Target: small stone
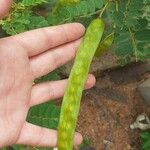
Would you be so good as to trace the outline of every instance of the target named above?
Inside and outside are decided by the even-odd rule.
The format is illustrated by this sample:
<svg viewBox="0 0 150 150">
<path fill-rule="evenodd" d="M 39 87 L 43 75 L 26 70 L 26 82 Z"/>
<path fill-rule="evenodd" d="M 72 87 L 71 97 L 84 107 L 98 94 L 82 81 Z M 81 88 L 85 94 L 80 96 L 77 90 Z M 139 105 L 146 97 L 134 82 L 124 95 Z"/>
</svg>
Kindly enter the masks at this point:
<svg viewBox="0 0 150 150">
<path fill-rule="evenodd" d="M 150 79 L 147 80 L 140 85 L 139 84 L 138 90 L 146 103 L 150 105 Z"/>
<path fill-rule="evenodd" d="M 105 149 L 108 150 L 112 149 L 112 148 L 114 144 L 114 143 L 108 140 L 103 140 L 104 146 L 105 144 Z"/>
<path fill-rule="evenodd" d="M 147 114 L 143 113 L 144 114 L 139 115 L 134 123 L 130 125 L 130 127 L 133 131 L 133 129 L 138 129 L 138 128 L 142 130 L 146 130 L 150 129 L 150 120 Z"/>
</svg>

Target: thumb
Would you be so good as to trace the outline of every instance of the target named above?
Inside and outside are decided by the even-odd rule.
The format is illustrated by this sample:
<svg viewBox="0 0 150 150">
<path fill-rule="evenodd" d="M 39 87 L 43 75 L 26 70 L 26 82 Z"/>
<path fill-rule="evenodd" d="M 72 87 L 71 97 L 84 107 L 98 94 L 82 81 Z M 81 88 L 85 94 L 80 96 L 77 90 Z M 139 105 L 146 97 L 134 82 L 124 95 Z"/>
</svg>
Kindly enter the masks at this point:
<svg viewBox="0 0 150 150">
<path fill-rule="evenodd" d="M 6 13 L 8 13 L 12 3 L 12 0 L 0 0 L 0 18 L 6 17 L 4 16 L 8 14 Z"/>
</svg>

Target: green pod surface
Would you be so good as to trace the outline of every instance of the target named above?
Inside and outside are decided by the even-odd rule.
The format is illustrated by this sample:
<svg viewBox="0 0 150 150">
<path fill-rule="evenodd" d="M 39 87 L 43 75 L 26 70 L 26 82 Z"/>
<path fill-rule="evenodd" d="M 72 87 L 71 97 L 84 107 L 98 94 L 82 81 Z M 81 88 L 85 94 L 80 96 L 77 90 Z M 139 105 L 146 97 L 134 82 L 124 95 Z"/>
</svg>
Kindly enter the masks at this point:
<svg viewBox="0 0 150 150">
<path fill-rule="evenodd" d="M 76 56 L 73 67 L 70 74 L 68 84 L 66 89 L 65 92 L 62 104 L 60 118 L 58 128 L 58 150 L 72 150 L 73 148 L 73 142 L 75 129 L 78 115 L 80 107 L 80 103 L 83 89 L 84 89 L 84 85 L 86 81 L 92 59 L 99 44 L 104 31 L 104 24 L 102 20 L 100 19 L 96 19 L 91 22 L 82 41 L 79 49 Z"/>
</svg>

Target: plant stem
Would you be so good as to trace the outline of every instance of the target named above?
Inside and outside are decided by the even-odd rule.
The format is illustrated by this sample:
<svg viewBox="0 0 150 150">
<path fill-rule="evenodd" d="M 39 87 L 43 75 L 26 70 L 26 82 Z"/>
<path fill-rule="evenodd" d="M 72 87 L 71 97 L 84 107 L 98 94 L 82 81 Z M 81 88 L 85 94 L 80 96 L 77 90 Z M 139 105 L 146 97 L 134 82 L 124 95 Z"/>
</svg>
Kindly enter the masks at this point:
<svg viewBox="0 0 150 150">
<path fill-rule="evenodd" d="M 73 19 L 83 18 L 90 17 L 97 14 L 101 14 L 98 16 L 101 18 L 107 7 L 109 3 L 108 1 L 103 8 L 102 10 L 100 9 L 92 13 L 86 15 L 78 16 L 80 17 L 76 17 Z M 59 23 L 60 24 L 64 23 L 69 20 L 70 20 L 70 18 L 66 18 L 66 19 Z"/>
<path fill-rule="evenodd" d="M 80 16 L 78 17 L 74 17 L 74 19 L 84 18 L 93 16 L 94 15 L 98 14 L 102 11 L 100 10 L 98 10 L 94 12 L 89 14 Z M 60 24 L 66 23 L 65 22 L 70 20 L 70 18 L 66 18 L 66 19 L 59 23 Z"/>
<path fill-rule="evenodd" d="M 98 10 L 94 12 L 86 15 L 80 16 L 79 17 L 79 18 L 83 18 L 92 16 L 100 13 L 101 11 L 102 10 Z"/>
<path fill-rule="evenodd" d="M 119 9 L 119 6 L 118 1 L 114 1 L 116 2 L 116 10 L 118 13 Z"/>
<path fill-rule="evenodd" d="M 99 18 L 102 18 L 102 16 L 106 9 L 109 3 L 108 1 L 103 8 L 99 16 Z"/>
</svg>

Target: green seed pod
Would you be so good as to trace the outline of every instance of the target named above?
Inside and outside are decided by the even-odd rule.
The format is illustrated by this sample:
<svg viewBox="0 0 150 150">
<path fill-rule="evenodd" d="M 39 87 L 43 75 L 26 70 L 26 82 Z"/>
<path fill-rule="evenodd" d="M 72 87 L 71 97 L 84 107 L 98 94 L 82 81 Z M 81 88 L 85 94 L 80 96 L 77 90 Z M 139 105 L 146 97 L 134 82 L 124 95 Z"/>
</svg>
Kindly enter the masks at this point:
<svg viewBox="0 0 150 150">
<path fill-rule="evenodd" d="M 84 89 L 84 85 L 86 81 L 88 74 L 90 65 L 100 41 L 103 34 L 104 28 L 104 24 L 102 20 L 100 19 L 96 19 L 91 22 L 91 23 L 88 28 L 84 38 L 77 53 L 73 67 L 70 74 L 68 84 L 66 89 L 65 92 L 62 104 L 60 118 L 58 129 L 58 150 L 72 150 L 73 148 L 73 142 L 75 129 L 78 115 L 80 107 L 80 103 L 83 89 Z"/>
<path fill-rule="evenodd" d="M 112 44 L 114 40 L 114 33 L 112 33 L 109 35 L 101 42 L 100 43 L 96 51 L 95 56 L 98 57 L 99 57 L 109 49 Z"/>
</svg>

